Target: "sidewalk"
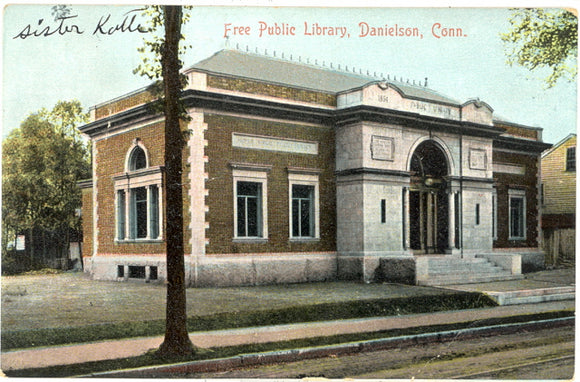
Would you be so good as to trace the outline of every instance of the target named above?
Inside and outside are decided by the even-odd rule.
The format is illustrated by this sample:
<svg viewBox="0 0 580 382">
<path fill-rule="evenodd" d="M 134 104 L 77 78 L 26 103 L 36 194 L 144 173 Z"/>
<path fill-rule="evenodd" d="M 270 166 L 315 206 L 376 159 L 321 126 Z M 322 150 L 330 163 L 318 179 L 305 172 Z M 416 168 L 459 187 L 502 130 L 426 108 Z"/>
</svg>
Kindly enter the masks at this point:
<svg viewBox="0 0 580 382">
<path fill-rule="evenodd" d="M 562 310 L 575 310 L 574 300 L 566 300 L 532 304 L 509 305 L 490 308 L 397 316 L 296 324 L 203 332 L 195 332 L 190 335 L 193 343 L 201 348 L 228 346 L 255 343 L 263 343 L 341 334 L 375 331 L 462 322 Z M 1 366 L 4 371 L 79 363 L 137 356 L 159 346 L 163 340 L 162 336 L 130 339 L 21 350 L 2 353 Z M 475 290 L 482 288 L 486 290 L 500 289 L 507 290 L 568 286 L 574 283 L 573 271 L 566 272 L 538 273 L 535 277 L 516 281 L 458 286 L 453 287 Z"/>
</svg>

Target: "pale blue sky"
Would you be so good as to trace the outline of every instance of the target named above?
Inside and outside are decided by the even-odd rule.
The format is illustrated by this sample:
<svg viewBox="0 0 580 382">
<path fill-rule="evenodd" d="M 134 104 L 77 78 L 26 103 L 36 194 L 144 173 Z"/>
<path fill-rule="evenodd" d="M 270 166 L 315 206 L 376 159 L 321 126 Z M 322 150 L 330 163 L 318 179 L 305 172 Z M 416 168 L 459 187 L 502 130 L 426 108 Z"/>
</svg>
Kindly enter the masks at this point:
<svg viewBox="0 0 580 382">
<path fill-rule="evenodd" d="M 542 127 L 545 141 L 555 143 L 576 129 L 577 104 L 575 83 L 561 81 L 553 89 L 545 89 L 542 80 L 545 75 L 506 65 L 503 45 L 498 34 L 508 29 L 509 10 L 504 8 L 365 8 L 210 7 L 196 7 L 184 31 L 188 44 L 193 45 L 184 58 L 187 67 L 225 47 L 224 24 L 251 27 L 251 36 L 233 36 L 228 40 L 231 47 L 238 45 L 265 53 L 297 57 L 314 62 L 359 68 L 423 82 L 428 76 L 429 87 L 460 101 L 478 97 L 492 106 L 497 114 L 513 122 Z M 126 12 L 136 6 L 109 6 L 73 5 L 72 15 L 77 15 L 67 25 L 76 24 L 84 33 L 79 35 L 70 33 L 45 37 L 14 38 L 29 24 L 36 29 L 40 18 L 44 20 L 40 25 L 55 28 L 59 25 L 52 20 L 50 5 L 12 5 L 4 8 L 3 29 L 3 93 L 2 110 L 3 136 L 33 112 L 44 107 L 50 109 L 59 100 L 79 99 L 85 108 L 135 90 L 148 84 L 148 80 L 131 73 L 141 60 L 137 50 L 142 44 L 142 35 L 135 33 L 116 33 L 110 36 L 92 34 L 101 17 L 111 16 L 108 25 L 121 23 Z M 424 38 L 386 37 L 359 37 L 359 22 L 380 26 L 417 27 Z M 313 25 L 347 27 L 351 38 L 339 38 L 335 36 L 304 36 L 304 22 Z M 296 36 L 258 36 L 259 21 L 296 26 Z M 430 32 L 434 23 L 460 29 L 468 36 L 436 39 Z"/>
</svg>

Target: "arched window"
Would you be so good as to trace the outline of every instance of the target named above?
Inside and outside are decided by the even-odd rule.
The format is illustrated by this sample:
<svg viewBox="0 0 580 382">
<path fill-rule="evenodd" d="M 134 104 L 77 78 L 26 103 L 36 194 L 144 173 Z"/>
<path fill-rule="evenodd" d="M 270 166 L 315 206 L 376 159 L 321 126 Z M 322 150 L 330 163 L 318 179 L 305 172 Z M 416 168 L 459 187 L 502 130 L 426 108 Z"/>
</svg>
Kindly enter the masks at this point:
<svg viewBox="0 0 580 382">
<path fill-rule="evenodd" d="M 114 177 L 116 196 L 116 241 L 157 240 L 162 240 L 162 211 L 160 203 L 161 198 L 162 172 L 160 166 L 150 166 L 146 149 L 141 143 L 138 138 L 127 152 L 126 161 L 126 171 Z M 138 171 L 146 168 L 148 171 Z"/>
<path fill-rule="evenodd" d="M 147 166 L 147 160 L 145 152 L 140 146 L 135 146 L 130 155 L 129 164 L 129 171 L 133 171 L 146 168 Z"/>
</svg>

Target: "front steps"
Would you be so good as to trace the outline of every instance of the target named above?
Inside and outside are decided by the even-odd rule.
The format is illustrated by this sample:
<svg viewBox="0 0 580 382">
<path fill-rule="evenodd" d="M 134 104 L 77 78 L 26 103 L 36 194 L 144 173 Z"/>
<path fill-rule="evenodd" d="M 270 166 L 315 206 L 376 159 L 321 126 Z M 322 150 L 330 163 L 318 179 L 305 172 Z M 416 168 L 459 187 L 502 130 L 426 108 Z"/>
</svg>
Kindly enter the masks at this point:
<svg viewBox="0 0 580 382">
<path fill-rule="evenodd" d="M 514 274 L 511 270 L 507 270 L 493 263 L 486 258 L 481 257 L 465 258 L 459 258 L 447 256 L 422 256 L 417 259 L 416 285 L 436 286 L 478 283 L 482 283 L 496 281 L 514 280 L 523 278 L 522 274 Z"/>
</svg>

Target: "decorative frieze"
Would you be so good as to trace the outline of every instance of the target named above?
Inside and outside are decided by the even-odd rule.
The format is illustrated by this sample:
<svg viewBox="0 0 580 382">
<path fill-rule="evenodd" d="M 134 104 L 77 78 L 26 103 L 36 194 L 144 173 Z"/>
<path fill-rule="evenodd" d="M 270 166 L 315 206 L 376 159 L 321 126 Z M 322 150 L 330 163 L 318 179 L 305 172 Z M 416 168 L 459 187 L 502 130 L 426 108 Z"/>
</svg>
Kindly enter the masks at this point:
<svg viewBox="0 0 580 382">
<path fill-rule="evenodd" d="M 318 155 L 319 149 L 318 142 L 310 141 L 305 141 L 273 137 L 262 136 L 236 133 L 232 133 L 232 146 L 240 148 L 273 151 L 303 154 Z"/>
</svg>

